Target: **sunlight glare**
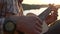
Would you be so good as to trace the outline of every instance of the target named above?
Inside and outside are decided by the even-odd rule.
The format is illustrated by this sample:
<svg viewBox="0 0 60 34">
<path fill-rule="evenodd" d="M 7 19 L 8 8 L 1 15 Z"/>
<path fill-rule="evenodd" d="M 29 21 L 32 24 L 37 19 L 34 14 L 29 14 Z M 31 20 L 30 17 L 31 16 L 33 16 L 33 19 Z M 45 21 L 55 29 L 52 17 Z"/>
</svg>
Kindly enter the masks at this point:
<svg viewBox="0 0 60 34">
<path fill-rule="evenodd" d="M 52 4 L 57 4 L 55 5 L 60 4 L 60 0 L 24 0 L 23 3 L 28 4 L 47 4 L 51 3 Z"/>
</svg>

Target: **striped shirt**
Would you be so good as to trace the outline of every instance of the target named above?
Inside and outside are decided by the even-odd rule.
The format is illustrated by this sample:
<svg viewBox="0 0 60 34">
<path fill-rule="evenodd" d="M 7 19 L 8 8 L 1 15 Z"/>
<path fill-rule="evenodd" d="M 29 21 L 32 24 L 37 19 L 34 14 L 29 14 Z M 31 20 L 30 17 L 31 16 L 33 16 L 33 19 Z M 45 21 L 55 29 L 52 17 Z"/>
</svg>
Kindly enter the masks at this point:
<svg viewBox="0 0 60 34">
<path fill-rule="evenodd" d="M 1 9 L 4 14 L 6 11 L 9 12 L 16 14 L 20 11 L 21 10 L 19 10 L 21 6 L 22 8 L 21 3 L 19 8 L 18 1 L 19 0 L 0 0 L 0 4 L 1 2 L 3 4 L 3 8 Z"/>
<path fill-rule="evenodd" d="M 0 18 L 0 34 L 3 34 L 3 25 L 5 18 Z"/>
</svg>

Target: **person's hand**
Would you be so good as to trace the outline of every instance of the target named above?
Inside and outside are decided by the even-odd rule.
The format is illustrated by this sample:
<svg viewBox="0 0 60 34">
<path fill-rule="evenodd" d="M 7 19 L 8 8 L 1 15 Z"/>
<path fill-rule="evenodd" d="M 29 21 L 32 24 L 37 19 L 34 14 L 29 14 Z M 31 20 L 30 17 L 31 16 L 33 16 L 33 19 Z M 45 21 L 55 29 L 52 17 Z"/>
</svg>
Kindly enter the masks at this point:
<svg viewBox="0 0 60 34">
<path fill-rule="evenodd" d="M 56 12 L 58 11 L 55 11 L 50 14 L 52 15 L 48 15 L 45 20 L 48 25 L 57 20 L 58 13 Z"/>
</svg>

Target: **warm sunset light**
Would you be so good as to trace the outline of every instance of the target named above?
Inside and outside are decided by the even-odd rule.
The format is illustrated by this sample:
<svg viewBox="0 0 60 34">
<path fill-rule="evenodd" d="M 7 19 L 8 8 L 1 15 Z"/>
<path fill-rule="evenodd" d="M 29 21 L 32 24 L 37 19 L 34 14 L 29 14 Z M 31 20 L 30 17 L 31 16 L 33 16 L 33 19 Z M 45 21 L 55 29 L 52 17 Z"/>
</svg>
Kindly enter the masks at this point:
<svg viewBox="0 0 60 34">
<path fill-rule="evenodd" d="M 23 0 L 23 3 L 26 4 L 37 4 L 35 5 L 47 4 L 47 5 L 50 4 L 60 5 L 60 0 Z M 28 10 L 24 13 L 26 16 L 26 13 L 32 12 L 38 15 L 38 14 L 42 12 L 43 9 L 39 9 L 41 10 Z M 60 18 L 60 8 L 58 11 L 58 21 Z M 37 13 L 37 11 L 38 11 L 38 12 Z"/>
<path fill-rule="evenodd" d="M 51 3 L 52 4 L 57 4 L 55 5 L 60 4 L 60 0 L 24 0 L 23 3 L 30 4 L 47 4 Z"/>
</svg>

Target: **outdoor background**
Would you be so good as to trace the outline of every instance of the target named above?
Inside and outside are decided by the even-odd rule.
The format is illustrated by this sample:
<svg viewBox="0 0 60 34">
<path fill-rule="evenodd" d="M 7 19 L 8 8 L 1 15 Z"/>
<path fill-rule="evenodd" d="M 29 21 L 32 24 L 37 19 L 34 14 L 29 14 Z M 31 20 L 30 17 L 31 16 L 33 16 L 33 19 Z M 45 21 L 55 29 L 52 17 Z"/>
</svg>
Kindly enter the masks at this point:
<svg viewBox="0 0 60 34">
<path fill-rule="evenodd" d="M 31 12 L 37 15 L 38 15 L 46 9 L 47 9 L 48 5 L 48 4 L 52 4 L 60 6 L 60 0 L 23 0 L 22 4 L 23 6 L 24 11 L 24 15 L 26 15 L 26 14 Z M 60 18 L 60 8 L 58 11 L 58 21 Z"/>
</svg>

